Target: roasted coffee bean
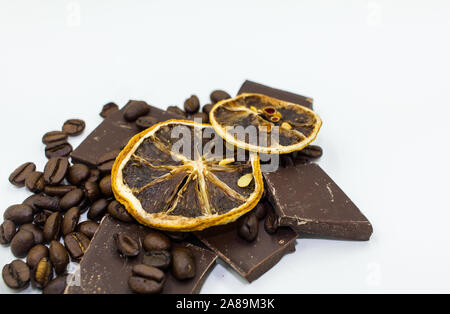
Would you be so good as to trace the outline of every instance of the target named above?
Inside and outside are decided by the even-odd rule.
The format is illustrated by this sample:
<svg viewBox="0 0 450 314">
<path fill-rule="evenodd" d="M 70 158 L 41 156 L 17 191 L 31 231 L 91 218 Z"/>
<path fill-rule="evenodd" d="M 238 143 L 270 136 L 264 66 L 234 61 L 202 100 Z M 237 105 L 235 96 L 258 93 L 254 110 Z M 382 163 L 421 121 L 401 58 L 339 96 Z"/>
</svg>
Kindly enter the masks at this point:
<svg viewBox="0 0 450 314">
<path fill-rule="evenodd" d="M 65 177 L 69 167 L 69 162 L 67 158 L 63 157 L 53 157 L 55 158 L 50 158 L 45 167 L 43 175 L 46 184 L 54 185 L 58 184 L 63 181 Z"/>
<path fill-rule="evenodd" d="M 186 117 L 186 113 L 183 110 L 176 106 L 169 106 L 166 111 L 174 115 L 185 118 Z"/>
<path fill-rule="evenodd" d="M 34 224 L 42 228 L 44 228 L 45 224 L 47 219 L 53 212 L 46 210 L 40 211 L 42 212 L 37 213 L 33 221 Z"/>
<path fill-rule="evenodd" d="M 34 213 L 38 213 L 42 210 L 59 211 L 60 209 L 59 205 L 60 199 L 57 197 L 48 196 L 43 194 L 35 194 L 25 200 L 23 203 L 24 204 L 32 207 Z"/>
<path fill-rule="evenodd" d="M 143 263 L 150 266 L 158 268 L 164 270 L 168 268 L 170 266 L 172 259 L 171 253 L 168 251 L 153 251 L 149 252 L 146 252 L 143 258 Z"/>
<path fill-rule="evenodd" d="M 42 258 L 50 256 L 49 255 L 49 250 L 45 245 L 41 244 L 37 244 L 31 248 L 27 255 L 26 260 L 27 265 L 32 269 L 35 269 Z"/>
<path fill-rule="evenodd" d="M 122 234 L 115 234 L 114 237 L 115 242 L 117 249 L 120 253 L 121 255 L 129 257 L 133 257 L 139 255 L 141 247 L 140 248 L 140 243 L 135 240 L 129 236 Z"/>
<path fill-rule="evenodd" d="M 171 242 L 169 238 L 165 235 L 159 232 L 149 232 L 145 237 L 143 243 L 145 250 L 149 252 L 153 251 L 157 251 L 170 250 L 171 246 Z"/>
<path fill-rule="evenodd" d="M 39 262 L 35 269 L 32 270 L 32 284 L 36 286 L 37 288 L 41 289 L 45 287 L 51 280 L 53 277 L 53 266 L 51 262 L 48 257 L 43 257 Z"/>
<path fill-rule="evenodd" d="M 158 121 L 155 117 L 151 116 L 144 116 L 137 119 L 136 124 L 141 130 L 144 130 L 152 126 L 158 122 Z"/>
<path fill-rule="evenodd" d="M 79 186 L 90 177 L 90 171 L 89 169 L 86 165 L 82 164 L 76 164 L 70 167 L 67 175 L 67 179 L 72 185 Z"/>
<path fill-rule="evenodd" d="M 111 102 L 104 105 L 100 114 L 101 117 L 105 118 L 114 113 L 118 111 L 119 109 L 118 105 L 112 102 Z"/>
<path fill-rule="evenodd" d="M 70 136 L 76 136 L 80 134 L 84 131 L 86 125 L 84 121 L 79 119 L 70 119 L 65 122 L 62 128 L 63 133 L 64 133 Z"/>
<path fill-rule="evenodd" d="M 136 276 L 154 280 L 158 282 L 162 282 L 165 278 L 165 276 L 164 272 L 157 268 L 147 265 L 143 264 L 139 264 L 132 267 L 132 273 Z"/>
<path fill-rule="evenodd" d="M 10 247 L 13 254 L 15 256 L 19 258 L 24 258 L 32 247 L 34 246 L 34 236 L 31 232 L 24 230 L 19 230 L 12 239 L 11 241 L 11 245 Z"/>
<path fill-rule="evenodd" d="M 266 231 L 269 234 L 275 234 L 279 226 L 278 218 L 272 211 L 268 211 L 268 213 L 264 222 L 264 227 Z"/>
<path fill-rule="evenodd" d="M 115 218 L 121 221 L 126 222 L 133 222 L 134 218 L 128 213 L 123 205 L 118 202 L 114 200 L 108 206 L 107 210 L 110 215 Z"/>
<path fill-rule="evenodd" d="M 16 225 L 13 221 L 9 220 L 4 220 L 4 221 L 0 226 L 0 244 L 9 244 L 16 233 Z"/>
<path fill-rule="evenodd" d="M 20 225 L 19 231 L 21 230 L 25 230 L 30 232 L 33 234 L 34 238 L 34 244 L 40 244 L 44 242 L 44 236 L 43 232 L 41 228 L 31 223 L 29 223 L 21 226 Z"/>
<path fill-rule="evenodd" d="M 202 112 L 199 112 L 191 116 L 191 120 L 195 121 L 199 121 L 201 123 L 209 123 L 209 117 L 206 113 Z"/>
<path fill-rule="evenodd" d="M 283 154 L 285 155 L 280 155 L 280 163 L 282 167 L 287 168 L 292 167 L 294 166 L 294 162 L 290 156 L 287 154 Z"/>
<path fill-rule="evenodd" d="M 87 181 L 92 182 L 96 182 L 96 183 L 100 180 L 101 174 L 99 170 L 97 169 L 90 169 L 90 174 L 87 180 Z"/>
<path fill-rule="evenodd" d="M 36 170 L 36 166 L 33 162 L 28 162 L 23 164 L 13 171 L 9 177 L 9 182 L 14 185 L 19 187 L 23 187 L 25 185 L 25 181 L 29 174 L 30 174 Z"/>
<path fill-rule="evenodd" d="M 194 114 L 198 112 L 200 108 L 200 103 L 199 98 L 195 95 L 191 95 L 191 97 L 185 100 L 184 105 L 184 110 L 189 114 Z"/>
<path fill-rule="evenodd" d="M 82 258 L 88 248 L 90 241 L 90 240 L 87 236 L 80 232 L 75 232 L 69 234 L 64 237 L 64 241 L 65 245 L 66 248 L 73 260 L 78 261 Z"/>
<path fill-rule="evenodd" d="M 96 182 L 86 181 L 84 185 L 84 189 L 86 193 L 86 195 L 90 202 L 94 202 L 98 200 L 101 196 L 101 193 L 98 185 Z"/>
<path fill-rule="evenodd" d="M 21 225 L 23 224 L 32 222 L 34 217 L 32 207 L 31 207 L 27 205 L 19 204 L 21 205 L 13 205 L 7 208 L 3 216 L 5 220 L 9 220 L 13 221 L 16 225 Z"/>
<path fill-rule="evenodd" d="M 189 233 L 185 232 L 180 232 L 172 231 L 174 232 L 167 231 L 165 232 L 164 232 L 170 239 L 176 242 L 181 242 L 185 240 L 189 235 Z"/>
<path fill-rule="evenodd" d="M 209 115 L 210 112 L 213 107 L 213 105 L 211 104 L 207 104 L 203 106 L 202 110 L 205 114 Z"/>
<path fill-rule="evenodd" d="M 29 267 L 23 261 L 19 260 L 14 260 L 13 262 L 4 266 L 2 272 L 2 276 L 5 283 L 9 288 L 14 289 L 23 289 L 28 287 L 30 281 L 31 273 Z"/>
<path fill-rule="evenodd" d="M 64 294 L 64 292 L 67 286 L 67 275 L 65 275 L 57 277 L 49 282 L 43 290 L 42 293 L 45 294 L 53 295 Z"/>
<path fill-rule="evenodd" d="M 66 157 L 70 155 L 73 150 L 72 146 L 66 141 L 58 141 L 60 142 L 55 142 L 47 144 L 45 148 L 45 154 L 48 159 L 52 158 L 53 157 Z"/>
<path fill-rule="evenodd" d="M 134 292 L 138 294 L 157 294 L 161 292 L 163 288 L 163 283 L 165 282 L 157 282 L 157 281 L 141 277 L 135 276 L 131 276 L 128 282 L 130 289 Z"/>
<path fill-rule="evenodd" d="M 127 121 L 132 122 L 136 121 L 139 117 L 147 115 L 150 111 L 150 106 L 149 108 L 148 104 L 143 101 L 131 101 L 131 102 L 124 111 L 124 117 Z"/>
<path fill-rule="evenodd" d="M 265 218 L 267 214 L 267 211 L 266 202 L 259 202 L 256 207 L 253 211 L 258 220 L 261 220 Z"/>
<path fill-rule="evenodd" d="M 316 159 L 320 158 L 323 154 L 323 151 L 321 147 L 316 145 L 309 145 L 302 150 L 298 151 L 295 152 L 295 159 L 300 159 L 304 158 L 311 159 Z"/>
<path fill-rule="evenodd" d="M 26 179 L 25 182 L 26 187 L 32 192 L 35 193 L 42 193 L 45 187 L 45 181 L 43 177 L 43 173 L 38 171 L 34 171 L 29 174 Z"/>
<path fill-rule="evenodd" d="M 223 100 L 231 98 L 231 96 L 226 92 L 222 90 L 214 90 L 210 95 L 210 97 L 212 104 L 215 104 L 220 101 Z"/>
<path fill-rule="evenodd" d="M 240 237 L 250 242 L 254 241 L 257 237 L 258 236 L 259 226 L 258 219 L 254 213 L 249 213 L 239 220 L 238 229 L 238 233 Z"/>
<path fill-rule="evenodd" d="M 99 220 L 103 217 L 107 210 L 109 203 L 110 202 L 105 199 L 100 199 L 98 200 L 92 204 L 88 212 L 87 217 L 92 220 L 98 221 Z"/>
<path fill-rule="evenodd" d="M 113 196 L 112 188 L 111 183 L 111 176 L 106 176 L 100 180 L 99 187 L 104 197 L 108 198 Z"/>
<path fill-rule="evenodd" d="M 63 245 L 60 242 L 56 241 L 51 241 L 49 251 L 49 257 L 54 267 L 55 271 L 57 275 L 63 274 L 66 270 L 67 266 L 69 263 L 69 255 L 67 251 Z"/>
<path fill-rule="evenodd" d="M 85 235 L 90 239 L 92 239 L 94 235 L 97 230 L 99 225 L 97 222 L 91 221 L 84 221 L 77 226 L 77 230 Z"/>
<path fill-rule="evenodd" d="M 172 259 L 173 257 L 172 266 L 172 273 L 176 279 L 180 280 L 189 279 L 195 277 L 196 271 L 196 267 L 195 258 L 192 252 L 189 248 L 183 247 L 179 247 L 172 250 Z"/>
<path fill-rule="evenodd" d="M 58 240 L 60 237 L 60 232 L 62 221 L 62 217 L 61 213 L 57 212 L 54 213 L 48 217 L 45 223 L 43 231 L 44 233 L 44 238 L 46 242 L 49 242 L 53 240 Z"/>
<path fill-rule="evenodd" d="M 44 193 L 50 196 L 56 196 L 61 197 L 68 193 L 69 192 L 77 188 L 76 186 L 72 185 L 59 185 L 55 186 L 46 186 L 44 190 Z"/>
<path fill-rule="evenodd" d="M 103 174 L 110 174 L 115 161 L 115 160 L 120 152 L 121 151 L 111 151 L 101 156 L 97 162 L 97 169 Z"/>
<path fill-rule="evenodd" d="M 62 235 L 66 235 L 70 233 L 74 232 L 79 220 L 80 216 L 80 209 L 77 207 L 73 207 L 66 212 L 62 221 L 61 227 L 61 231 Z"/>
<path fill-rule="evenodd" d="M 86 197 L 85 193 L 83 190 L 79 189 L 75 189 L 66 194 L 60 201 L 60 208 L 65 211 L 73 207 L 76 207 L 80 205 Z"/>
<path fill-rule="evenodd" d="M 45 133 L 42 139 L 42 143 L 46 145 L 53 143 L 58 142 L 66 141 L 68 137 L 69 136 L 61 131 L 53 131 Z"/>
</svg>

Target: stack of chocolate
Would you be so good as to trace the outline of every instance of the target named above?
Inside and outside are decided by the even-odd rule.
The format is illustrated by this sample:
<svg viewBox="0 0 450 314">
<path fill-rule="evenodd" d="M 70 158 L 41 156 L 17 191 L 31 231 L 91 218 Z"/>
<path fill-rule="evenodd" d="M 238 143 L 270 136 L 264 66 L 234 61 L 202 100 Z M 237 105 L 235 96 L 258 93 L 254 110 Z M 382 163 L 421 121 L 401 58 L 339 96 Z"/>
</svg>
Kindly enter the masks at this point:
<svg viewBox="0 0 450 314">
<path fill-rule="evenodd" d="M 314 161 L 322 155 L 320 147 L 310 145 L 303 151 L 282 156 L 281 165 L 276 172 L 264 173 L 265 185 L 265 196 L 254 210 L 233 223 L 190 234 L 166 233 L 160 236 L 170 239 L 169 259 L 173 260 L 162 267 L 149 263 L 163 272 L 152 271 L 146 268 L 151 250 L 142 248 L 141 243 L 145 243 L 147 237 L 155 231 L 138 224 L 128 217 L 122 206 L 114 201 L 108 204 L 108 210 L 90 241 L 89 247 L 81 252 L 79 268 L 70 278 L 66 293 L 125 293 L 140 292 L 139 285 L 147 287 L 144 283 L 152 282 L 156 288 L 150 291 L 166 293 L 199 293 L 202 285 L 219 257 L 250 282 L 256 280 L 275 265 L 284 255 L 295 251 L 295 245 L 297 237 L 307 234 L 315 237 L 362 241 L 369 240 L 372 233 L 372 225 L 347 196 Z M 207 123 L 207 115 L 213 104 L 231 96 L 222 91 L 216 91 L 211 94 L 212 103 L 204 106 L 201 113 L 199 99 L 195 95 L 186 100 L 183 110 L 172 106 L 165 111 L 149 105 L 142 101 L 131 101 L 120 110 L 113 102 L 105 105 L 101 114 L 106 119 L 71 153 L 72 163 L 85 165 L 97 170 L 107 178 L 116 157 L 132 136 L 158 122 L 180 118 L 189 119 L 200 118 Z M 258 93 L 305 106 L 312 109 L 313 99 L 246 81 L 238 93 Z M 174 262 L 174 251 L 179 250 L 188 250 L 194 272 L 187 276 L 180 275 Z M 118 242 L 118 235 L 125 237 Z"/>
</svg>

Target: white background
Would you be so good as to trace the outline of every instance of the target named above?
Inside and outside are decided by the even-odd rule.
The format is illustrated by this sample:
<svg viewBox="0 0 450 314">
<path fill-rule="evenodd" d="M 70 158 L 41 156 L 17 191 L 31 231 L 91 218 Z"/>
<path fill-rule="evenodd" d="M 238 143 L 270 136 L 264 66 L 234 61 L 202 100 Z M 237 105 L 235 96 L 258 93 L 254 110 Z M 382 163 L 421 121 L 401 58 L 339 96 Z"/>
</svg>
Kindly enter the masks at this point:
<svg viewBox="0 0 450 314">
<path fill-rule="evenodd" d="M 76 117 L 87 121 L 87 131 L 71 142 L 75 147 L 101 120 L 98 114 L 103 104 L 110 101 L 123 105 L 129 99 L 143 99 L 156 106 L 179 105 L 194 92 L 206 104 L 211 89 L 222 88 L 234 95 L 244 80 L 248 79 L 313 97 L 324 124 L 317 141 L 325 150 L 320 164 L 373 222 L 374 235 L 367 243 L 303 239 L 297 240 L 297 251 L 283 258 L 279 264 L 256 282 L 248 284 L 222 264 L 217 266 L 204 285 L 202 293 L 395 292 L 450 292 L 449 207 L 449 141 L 450 5 L 448 1 L 377 0 L 305 1 L 156 1 L 70 0 L 36 1 L 0 0 L 0 132 L 1 136 L 0 175 L 0 214 L 10 205 L 22 202 L 30 193 L 10 185 L 7 178 L 17 165 L 33 160 L 41 170 L 46 164 L 40 137 L 47 131 L 58 129 L 66 119 Z M 8 248 L 0 247 L 0 266 L 14 259 Z M 0 279 L 0 292 L 10 292 Z"/>
</svg>

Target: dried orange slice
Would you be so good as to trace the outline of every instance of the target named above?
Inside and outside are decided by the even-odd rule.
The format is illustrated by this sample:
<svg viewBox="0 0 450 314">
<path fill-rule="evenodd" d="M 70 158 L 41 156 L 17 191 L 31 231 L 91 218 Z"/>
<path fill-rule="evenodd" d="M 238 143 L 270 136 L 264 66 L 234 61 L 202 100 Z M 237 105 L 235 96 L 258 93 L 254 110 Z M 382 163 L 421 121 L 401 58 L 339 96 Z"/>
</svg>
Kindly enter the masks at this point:
<svg viewBox="0 0 450 314">
<path fill-rule="evenodd" d="M 216 133 L 211 125 L 182 120 L 170 120 L 157 124 L 133 137 L 117 158 L 112 170 L 112 186 L 116 199 L 123 204 L 131 215 L 142 224 L 159 229 L 173 231 L 192 231 L 201 230 L 216 225 L 232 222 L 255 207 L 263 194 L 263 183 L 258 154 L 238 149 L 231 151 L 229 146 Z"/>
<path fill-rule="evenodd" d="M 228 142 L 240 148 L 256 152 L 270 154 L 283 154 L 303 149 L 315 139 L 320 129 L 322 123 L 320 117 L 313 111 L 300 105 L 280 100 L 260 94 L 245 93 L 233 98 L 224 100 L 216 104 L 210 112 L 210 121 L 215 131 Z"/>
</svg>

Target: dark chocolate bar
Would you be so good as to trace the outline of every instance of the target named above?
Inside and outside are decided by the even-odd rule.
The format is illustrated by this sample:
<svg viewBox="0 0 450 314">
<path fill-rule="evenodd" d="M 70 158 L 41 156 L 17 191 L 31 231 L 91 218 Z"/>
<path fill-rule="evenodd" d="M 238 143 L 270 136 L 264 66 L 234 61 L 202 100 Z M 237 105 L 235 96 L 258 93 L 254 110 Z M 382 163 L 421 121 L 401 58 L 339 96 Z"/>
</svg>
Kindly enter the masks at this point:
<svg viewBox="0 0 450 314">
<path fill-rule="evenodd" d="M 243 84 L 238 92 L 238 95 L 244 93 L 257 93 L 262 94 L 279 99 L 285 101 L 298 104 L 308 108 L 312 109 L 313 105 L 313 99 L 311 98 L 289 92 L 277 89 L 270 87 L 254 82 L 246 80 Z"/>
<path fill-rule="evenodd" d="M 131 270 L 133 266 L 142 263 L 145 254 L 141 252 L 137 257 L 129 258 L 120 257 L 114 239 L 115 233 L 123 233 L 142 243 L 143 239 L 150 229 L 135 223 L 127 223 L 121 222 L 107 215 L 102 221 L 92 240 L 88 250 L 80 263 L 80 276 L 79 285 L 70 285 L 66 290 L 65 294 L 127 294 L 132 292 L 128 285 L 128 280 L 131 274 Z M 190 243 L 184 241 L 179 243 L 172 242 L 174 246 L 180 245 L 190 248 L 194 255 L 196 263 L 196 276 L 192 279 L 180 281 L 173 277 L 170 272 L 166 273 L 166 281 L 162 293 L 167 294 L 195 294 L 199 293 L 204 282 L 215 264 L 217 257 L 215 253 Z M 69 281 L 73 284 L 77 284 L 77 280 L 73 279 Z"/>
<path fill-rule="evenodd" d="M 259 221 L 259 230 L 257 238 L 253 242 L 249 242 L 241 238 L 238 234 L 237 222 L 221 226 L 213 227 L 200 232 L 194 233 L 205 245 L 216 253 L 222 259 L 242 276 L 250 282 L 254 281 L 275 265 L 284 255 L 295 251 L 297 233 L 290 228 L 282 227 L 277 230 L 275 234 L 268 234 L 264 227 L 264 220 Z"/>
<path fill-rule="evenodd" d="M 131 138 L 140 131 L 135 122 L 129 122 L 124 119 L 123 113 L 132 100 L 120 110 L 108 116 L 71 154 L 73 163 L 83 163 L 91 167 L 95 167 L 100 157 L 109 152 L 114 151 L 121 151 Z M 177 117 L 161 109 L 149 105 L 150 107 L 150 111 L 148 115 L 155 117 L 158 123 L 159 122 L 177 118 Z"/>
</svg>

